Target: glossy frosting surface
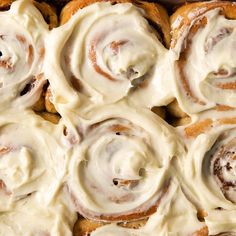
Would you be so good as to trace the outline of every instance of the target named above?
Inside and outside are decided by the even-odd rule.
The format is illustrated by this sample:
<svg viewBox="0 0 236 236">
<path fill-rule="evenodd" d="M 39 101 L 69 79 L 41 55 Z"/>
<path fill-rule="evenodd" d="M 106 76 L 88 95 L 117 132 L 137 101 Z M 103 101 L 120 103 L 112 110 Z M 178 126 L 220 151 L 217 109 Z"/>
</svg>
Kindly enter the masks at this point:
<svg viewBox="0 0 236 236">
<path fill-rule="evenodd" d="M 219 112 L 214 108 L 219 104 L 235 107 L 236 101 L 235 88 L 223 87 L 234 83 L 236 78 L 234 53 L 236 45 L 235 36 L 236 21 L 228 19 L 220 13 L 220 8 L 211 10 L 196 18 L 190 14 L 191 23 L 183 28 L 175 46 L 168 51 L 161 42 L 160 35 L 147 21 L 143 10 L 129 3 L 113 5 L 109 2 L 95 3 L 80 10 L 65 24 L 49 31 L 48 27 L 40 13 L 30 0 L 14 1 L 9 11 L 0 12 L 0 214 L 0 235 L 19 235 L 48 236 L 73 235 L 73 228 L 78 212 L 86 218 L 109 223 L 93 231 L 91 236 L 179 236 L 207 235 L 207 226 L 210 235 L 216 235 L 221 233 L 236 232 L 236 193 L 235 120 L 224 120 L 228 118 L 235 118 L 236 113 L 234 109 L 224 112 Z M 192 117 L 192 124 L 208 119 L 212 122 L 206 132 L 201 132 L 193 138 L 186 135 L 188 127 L 173 128 L 149 109 L 155 106 L 165 106 L 175 98 L 178 100 L 182 109 Z M 53 102 L 61 118 L 57 125 L 45 120 L 29 109 L 39 97 L 43 87 L 48 79 L 53 95 Z M 187 36 L 194 24 L 204 18 L 207 23 L 194 34 L 188 54 L 188 59 L 184 66 L 184 73 L 189 80 L 188 84 L 194 94 L 203 103 L 197 103 L 186 94 L 180 84 L 179 76 L 176 72 L 176 62 L 181 59 L 181 53 Z M 147 218 L 146 224 L 138 229 L 131 229 L 119 226 L 118 222 Z M 197 215 L 200 209 L 206 211 L 205 221 L 200 221 Z M 181 23 L 181 16 L 172 25 L 172 31 Z M 29 82 L 33 87 L 24 93 L 21 92 Z"/>
</svg>

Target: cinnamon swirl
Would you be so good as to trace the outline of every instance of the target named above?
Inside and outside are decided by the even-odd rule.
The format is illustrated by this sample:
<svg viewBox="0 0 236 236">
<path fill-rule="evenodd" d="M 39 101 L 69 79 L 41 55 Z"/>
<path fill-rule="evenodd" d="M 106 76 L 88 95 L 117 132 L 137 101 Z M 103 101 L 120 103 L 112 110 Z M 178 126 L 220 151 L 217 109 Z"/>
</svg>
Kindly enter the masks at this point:
<svg viewBox="0 0 236 236">
<path fill-rule="evenodd" d="M 170 40 L 168 15 L 160 5 L 141 1 L 71 1 L 63 10 L 61 16 L 61 29 L 53 32 L 50 40 L 53 44 L 49 44 L 47 48 L 52 48 L 55 54 L 50 56 L 50 66 L 57 68 L 58 74 L 58 80 L 49 70 L 48 78 L 56 78 L 51 80 L 51 90 L 53 95 L 52 102 L 59 104 L 71 99 L 69 94 L 77 93 L 81 99 L 86 98 L 92 104 L 99 105 L 113 103 L 129 95 L 138 103 L 150 107 L 167 103 L 170 99 L 170 95 L 169 91 L 163 88 L 163 80 L 161 74 L 165 75 L 161 58 L 167 58 L 167 48 Z M 147 91 L 153 94 L 150 101 L 143 99 Z M 59 95 L 58 83 L 59 79 L 64 90 Z M 63 97 L 63 102 L 59 102 L 59 97 Z M 65 90 L 68 90 L 68 97 L 65 96 Z M 68 83 L 64 84 L 67 79 Z"/>
<path fill-rule="evenodd" d="M 172 36 L 171 48 L 176 58 L 174 68 L 176 75 L 176 96 L 183 110 L 190 114 L 199 112 L 216 106 L 217 104 L 235 107 L 235 72 L 234 53 L 236 17 L 236 7 L 235 3 L 224 1 L 211 1 L 209 2 L 202 2 L 189 4 L 178 9 L 171 18 Z"/>
<path fill-rule="evenodd" d="M 1 23 L 0 28 L 0 84 L 1 110 L 12 108 L 20 108 L 20 109 L 33 106 L 39 99 L 41 95 L 43 87 L 46 81 L 44 78 L 42 70 L 44 59 L 44 54 L 45 50 L 44 43 L 44 38 L 47 33 L 48 35 L 48 27 L 39 11 L 34 6 L 27 1 L 17 1 L 11 4 L 11 8 L 7 11 L 0 12 Z"/>
<path fill-rule="evenodd" d="M 221 125 L 215 123 L 204 133 L 200 134 L 193 139 L 191 137 L 187 137 L 188 147 L 188 153 L 185 159 L 179 164 L 184 163 L 184 165 L 178 168 L 183 176 L 182 180 L 191 201 L 195 204 L 198 209 L 204 209 L 207 213 L 213 210 L 222 212 L 231 210 L 235 210 L 235 178 L 236 180 L 235 171 L 235 161 L 234 157 L 235 147 L 235 123 L 222 124 Z M 223 209 L 221 210 L 217 210 L 215 209 Z M 199 126 L 201 125 L 199 121 Z"/>
<path fill-rule="evenodd" d="M 172 157 L 178 154 L 183 148 L 181 144 L 165 123 L 150 111 L 144 109 L 141 115 L 124 103 L 117 105 L 112 105 L 91 111 L 87 115 L 88 120 L 84 125 L 80 126 L 81 143 L 75 144 L 72 152 L 68 185 L 68 191 L 77 211 L 85 217 L 90 219 L 109 222 L 114 221 L 130 221 L 144 218 L 156 212 L 161 199 L 163 198 L 169 186 L 170 174 L 168 170 Z"/>
</svg>

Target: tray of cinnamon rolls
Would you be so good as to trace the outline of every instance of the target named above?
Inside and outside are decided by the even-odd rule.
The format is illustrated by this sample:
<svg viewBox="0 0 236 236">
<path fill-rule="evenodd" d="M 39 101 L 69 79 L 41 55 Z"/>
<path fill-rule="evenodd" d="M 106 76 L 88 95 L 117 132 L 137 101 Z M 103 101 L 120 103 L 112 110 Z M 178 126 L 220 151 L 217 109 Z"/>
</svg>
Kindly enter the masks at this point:
<svg viewBox="0 0 236 236">
<path fill-rule="evenodd" d="M 204 1 L 200 2 L 127 0 L 62 0 L 58 1 L 2 0 L 0 4 L 0 236 L 196 236 L 236 235 L 236 58 L 236 3 L 229 1 Z"/>
</svg>

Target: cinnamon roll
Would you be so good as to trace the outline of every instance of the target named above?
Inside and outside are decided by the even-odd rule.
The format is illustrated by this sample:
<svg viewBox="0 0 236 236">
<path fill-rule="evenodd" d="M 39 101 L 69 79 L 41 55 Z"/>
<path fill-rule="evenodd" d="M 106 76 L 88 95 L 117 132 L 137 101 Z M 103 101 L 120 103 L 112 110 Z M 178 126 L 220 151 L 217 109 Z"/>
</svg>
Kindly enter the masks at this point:
<svg viewBox="0 0 236 236">
<path fill-rule="evenodd" d="M 47 25 L 43 19 L 39 11 L 28 1 L 20 0 L 22 1 L 13 2 L 9 11 L 0 12 L 0 16 L 2 24 L 0 26 L 0 84 L 1 110 L 12 107 L 24 108 L 34 105 L 40 97 L 45 81 L 42 71 L 44 52 L 44 37 L 48 32 Z"/>
<path fill-rule="evenodd" d="M 72 1 L 62 10 L 61 19 L 62 26 L 57 30 L 53 32 L 49 41 L 48 48 L 53 48 L 53 54 L 49 55 L 50 59 L 50 67 L 53 65 L 58 73 L 58 80 L 48 66 L 46 69 L 48 73 L 48 78 L 52 78 L 50 82 L 51 84 L 53 97 L 51 100 L 58 105 L 71 99 L 65 96 L 65 88 L 70 94 L 76 92 L 81 97 L 88 99 L 92 103 L 97 105 L 113 103 L 125 97 L 130 93 L 137 98 L 137 103 L 144 103 L 149 107 L 166 103 L 167 96 L 169 102 L 169 91 L 163 88 L 163 82 L 160 70 L 164 73 L 162 61 L 161 59 L 167 57 L 167 48 L 170 40 L 169 31 L 168 15 L 162 7 L 155 3 L 149 3 L 142 1 L 83 1 L 80 0 L 76 1 Z M 143 98 L 150 89 L 151 101 Z M 58 83 L 59 80 L 64 93 L 59 94 Z M 57 97 L 63 97 L 63 102 L 57 102 L 61 99 Z M 67 78 L 68 84 L 64 83 Z M 156 86 L 151 86 L 154 82 Z"/>
<path fill-rule="evenodd" d="M 215 209 L 236 210 L 235 202 L 236 204 L 236 191 L 235 182 L 236 178 L 235 167 L 235 123 L 230 124 L 223 124 L 219 125 L 213 124 L 212 127 L 207 130 L 207 133 L 203 133 L 192 139 L 188 137 L 187 139 L 188 145 L 188 153 L 185 159 L 180 162 L 179 171 L 183 177 L 183 185 L 190 196 L 189 197 L 199 209 L 203 209 L 207 212 Z"/>
<path fill-rule="evenodd" d="M 5 212 L 3 211 L 14 209 L 14 204 L 22 199 L 26 198 L 32 194 L 37 193 L 42 201 L 47 201 L 53 197 L 59 185 L 60 178 L 60 174 L 63 175 L 63 171 L 59 166 L 64 164 L 63 157 L 63 152 L 58 143 L 56 133 L 56 126 L 49 122 L 44 122 L 37 116 L 30 113 L 24 112 L 24 114 L 15 114 L 10 113 L 5 115 L 1 115 L 0 122 L 0 212 Z M 60 168 L 60 173 L 59 175 L 58 169 Z"/>
<path fill-rule="evenodd" d="M 59 208 L 53 204 L 49 205 L 45 205 L 40 202 L 35 194 L 33 194 L 27 198 L 23 199 L 17 203 L 13 210 L 4 212 L 0 214 L 0 235 L 30 235 L 39 236 L 62 235 L 71 235 L 71 226 L 75 218 L 75 214 L 64 207 Z M 57 204 L 61 204 L 58 201 Z"/>
<path fill-rule="evenodd" d="M 236 27 L 236 7 L 235 3 L 224 1 L 212 1 L 208 2 L 203 2 L 188 4 L 178 9 L 171 17 L 172 37 L 171 48 L 175 57 L 174 66 L 174 71 L 176 78 L 176 96 L 183 110 L 190 114 L 195 113 L 215 107 L 217 104 L 235 107 L 236 98 L 235 91 L 235 69 L 234 50 Z"/>
<path fill-rule="evenodd" d="M 52 29 L 58 26 L 58 20 L 55 7 L 46 3 L 47 2 L 41 2 L 33 1 L 34 4 L 38 9 L 41 13 L 44 19 L 48 25 L 49 29 Z"/>
<path fill-rule="evenodd" d="M 47 4 L 47 3 L 42 1 L 40 2 L 36 1 L 32 1 L 35 6 L 36 6 L 43 16 L 45 21 L 48 23 L 50 30 L 58 25 L 58 20 L 56 12 L 56 9 L 51 5 Z M 4 11 L 9 10 L 11 5 L 14 1 L 15 0 L 1 0 L 0 5 L 0 11 Z"/>
<path fill-rule="evenodd" d="M 87 121 L 82 121 L 83 125 L 79 127 L 81 139 L 80 143 L 74 145 L 69 169 L 68 190 L 70 196 L 77 211 L 86 218 L 96 220 L 108 222 L 117 221 L 130 221 L 144 218 L 149 216 L 156 212 L 161 200 L 165 195 L 168 189 L 170 178 L 170 174 L 168 168 L 172 157 L 178 154 L 182 147 L 174 133 L 170 131 L 167 125 L 153 113 L 147 110 L 143 110 L 141 114 L 125 104 L 121 103 L 100 108 L 89 112 L 86 117 Z"/>
</svg>

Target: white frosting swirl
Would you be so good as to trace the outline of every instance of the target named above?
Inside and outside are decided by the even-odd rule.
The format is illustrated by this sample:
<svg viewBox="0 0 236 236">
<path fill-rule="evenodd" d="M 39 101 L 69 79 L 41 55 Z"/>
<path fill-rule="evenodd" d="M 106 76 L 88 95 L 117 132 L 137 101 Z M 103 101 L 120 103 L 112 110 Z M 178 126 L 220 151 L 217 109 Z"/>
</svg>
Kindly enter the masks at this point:
<svg viewBox="0 0 236 236">
<path fill-rule="evenodd" d="M 206 231 L 207 231 L 205 223 L 199 222 L 196 216 L 196 210 L 192 204 L 188 200 L 182 191 L 176 179 L 172 181 L 168 192 L 162 200 L 157 212 L 151 216 L 146 224 L 143 228 L 137 229 L 129 229 L 120 227 L 114 224 L 107 225 L 99 228 L 90 235 L 95 236 L 107 235 L 111 236 L 121 235 L 134 236 L 152 236 L 159 235 L 168 235 L 172 236 L 177 235 L 205 235 Z"/>
<path fill-rule="evenodd" d="M 218 234 L 223 236 L 225 235 L 232 236 L 236 235 L 236 220 L 235 215 L 236 211 L 234 210 L 224 211 L 226 210 L 212 210 L 214 211 L 210 211 L 208 215 L 205 219 L 208 226 L 210 236 L 211 235 L 218 235 Z"/>
<path fill-rule="evenodd" d="M 188 17 L 191 23 L 188 25 L 183 25 L 179 32 L 183 31 L 181 37 L 180 35 L 173 51 L 177 55 L 175 70 L 177 82 L 176 94 L 177 98 L 181 105 L 182 109 L 188 113 L 196 113 L 213 107 L 217 104 L 221 104 L 235 107 L 236 98 L 235 93 L 235 87 L 236 83 L 235 70 L 236 66 L 234 58 L 236 26 L 236 21 L 228 19 L 222 13 L 220 6 L 207 12 L 197 17 L 194 13 L 192 17 L 191 12 L 185 17 Z M 205 7 L 195 9 L 198 14 L 202 11 L 206 11 Z M 173 23 L 172 28 L 174 30 L 179 26 Z"/>
<path fill-rule="evenodd" d="M 64 25 L 59 28 L 52 31 L 47 42 L 47 47 L 50 54 L 47 58 L 49 67 L 46 67 L 46 74 L 52 86 L 52 90 L 55 103 L 60 112 L 60 104 L 72 99 L 69 98 L 73 92 L 71 86 L 73 85 L 79 93 L 80 97 L 84 96 L 91 102 L 97 105 L 111 103 L 115 102 L 128 95 L 132 91 L 132 96 L 141 103 L 150 107 L 159 103 L 163 104 L 170 100 L 170 89 L 163 89 L 163 80 L 161 75 L 168 79 L 168 75 L 165 76 L 164 71 L 167 71 L 162 64 L 162 59 L 167 57 L 167 50 L 158 39 L 154 30 L 150 27 L 143 11 L 131 4 L 127 3 L 112 5 L 108 3 L 101 2 L 90 5 L 80 10 Z M 50 67 L 53 65 L 60 78 L 56 78 L 52 73 Z M 150 100 L 142 99 L 147 92 L 151 94 Z M 59 80 L 63 86 L 63 91 L 58 85 Z M 70 85 L 65 84 L 66 78 Z"/>
<path fill-rule="evenodd" d="M 59 186 L 64 174 L 62 166 L 64 165 L 63 152 L 57 140 L 57 132 L 55 126 L 47 122 L 42 123 L 42 119 L 30 113 L 23 112 L 25 113 L 17 115 L 10 113 L 0 118 L 0 174 L 1 186 L 0 193 L 0 211 L 13 208 L 15 202 L 35 192 L 41 194 L 41 201 L 50 202 L 58 190 Z"/>
<path fill-rule="evenodd" d="M 141 213 L 147 211 L 154 205 L 158 205 L 158 201 L 164 192 L 163 188 L 167 184 L 169 179 L 167 170 L 173 156 L 178 154 L 178 140 L 174 141 L 175 137 L 164 123 L 151 112 L 144 110 L 139 114 L 124 103 L 99 108 L 87 114 L 90 120 L 82 129 L 82 137 L 81 144 L 75 146 L 70 166 L 69 187 L 71 193 L 76 203 L 78 210 L 84 215 L 91 218 L 99 218 L 121 220 L 123 215 L 131 215 L 133 212 L 137 214 L 136 218 L 144 217 Z"/>
<path fill-rule="evenodd" d="M 231 186 L 226 192 L 221 178 L 230 183 L 235 183 L 236 165 L 233 157 L 235 138 L 235 125 L 219 126 L 221 116 L 210 110 L 214 128 L 199 136 L 194 140 L 184 140 L 188 149 L 188 154 L 175 131 L 148 109 L 142 107 L 167 104 L 175 95 L 187 113 L 195 113 L 213 107 L 218 103 L 232 106 L 236 103 L 234 89 L 224 88 L 235 83 L 235 62 L 233 55 L 235 44 L 235 21 L 227 19 L 216 9 L 208 12 L 193 21 L 184 31 L 175 48 L 168 52 L 160 42 L 146 19 L 143 11 L 129 3 L 113 5 L 109 3 L 96 3 L 79 11 L 64 25 L 49 32 L 41 15 L 31 2 L 26 0 L 20 0 L 13 3 L 10 10 L 0 14 L 0 88 L 0 235 L 71 235 L 77 211 L 86 217 L 107 222 L 132 220 L 150 217 L 145 226 L 137 230 L 123 228 L 113 223 L 95 230 L 91 235 L 157 236 L 194 235 L 207 234 L 207 225 L 211 234 L 235 232 L 235 188 Z M 184 69 L 186 78 L 190 77 L 189 86 L 201 103 L 186 100 L 181 85 L 173 86 L 178 80 L 174 66 L 181 55 L 181 47 L 185 42 L 186 36 L 193 25 L 204 18 L 208 23 L 199 29 L 192 39 L 191 47 Z M 25 109 L 33 104 L 39 96 L 45 79 L 49 80 L 53 95 L 53 101 L 62 118 L 58 125 L 45 121 L 35 114 Z M 198 221 L 196 208 L 207 210 L 206 224 Z M 226 158 L 220 158 L 221 151 L 217 145 L 229 148 Z M 206 114 L 200 114 L 191 118 L 198 120 L 204 119 Z M 215 176 L 214 172 L 220 166 L 222 174 Z M 27 84 L 32 84 L 31 90 L 24 90 Z M 235 118 L 235 109 L 227 114 Z M 172 26 L 177 28 L 181 17 Z M 194 18 L 196 9 L 188 18 Z M 225 209 L 221 211 L 215 209 L 219 207 Z M 31 79 L 38 78 L 33 84 Z"/>
<path fill-rule="evenodd" d="M 72 235 L 71 227 L 75 220 L 75 214 L 68 208 L 62 205 L 52 206 L 44 205 L 39 202 L 36 195 L 34 194 L 29 197 L 18 202 L 14 209 L 10 211 L 5 212 L 0 215 L 0 235 L 4 235 L 15 236 L 15 235 L 22 236 L 20 235 L 29 236 L 39 236 L 62 235 Z"/>
<path fill-rule="evenodd" d="M 0 235 L 7 235 L 72 235 L 72 227 L 76 219 L 76 213 L 69 204 L 67 198 L 63 196 L 61 189 L 63 185 L 67 167 L 67 160 L 65 154 L 66 149 L 68 145 L 64 144 L 63 125 L 55 125 L 28 111 L 24 111 L 18 114 L 8 111 L 5 115 L 1 114 L 0 121 L 0 219 Z"/>
<path fill-rule="evenodd" d="M 201 134 L 194 140 L 189 143 L 188 153 L 185 159 L 180 161 L 180 170 L 183 176 L 183 185 L 190 196 L 189 198 L 197 205 L 199 209 L 212 210 L 217 208 L 221 208 L 229 210 L 236 209 L 235 202 L 235 179 L 236 181 L 235 168 L 234 151 L 235 147 L 234 143 L 235 135 L 235 129 L 231 129 L 233 125 L 220 125 L 222 126 L 215 127 L 207 131 L 207 134 Z"/>
<path fill-rule="evenodd" d="M 40 13 L 34 6 L 27 1 L 17 1 L 11 5 L 10 11 L 0 12 L 0 85 L 1 109 L 11 106 L 12 107 L 28 107 L 33 105 L 39 98 L 45 81 L 42 75 L 42 69 L 44 53 L 44 37 L 48 32 L 48 27 Z"/>
</svg>

